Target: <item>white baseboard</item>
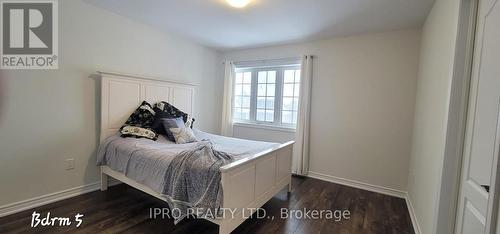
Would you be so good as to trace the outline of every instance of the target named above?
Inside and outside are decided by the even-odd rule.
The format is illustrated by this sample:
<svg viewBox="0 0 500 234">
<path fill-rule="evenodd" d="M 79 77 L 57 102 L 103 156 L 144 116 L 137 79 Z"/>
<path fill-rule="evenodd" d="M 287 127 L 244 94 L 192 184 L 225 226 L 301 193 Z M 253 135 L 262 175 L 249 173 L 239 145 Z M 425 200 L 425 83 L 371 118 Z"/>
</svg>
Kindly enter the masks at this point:
<svg viewBox="0 0 500 234">
<path fill-rule="evenodd" d="M 0 207 L 0 217 L 2 217 L 30 209 L 44 205 L 59 201 L 80 195 L 98 190 L 100 189 L 100 182 L 95 182 L 90 184 L 89 184 L 57 192 L 40 196 L 22 201 L 17 202 L 5 205 Z M 111 180 L 109 182 L 109 187 L 120 183 L 119 181 Z"/>
<path fill-rule="evenodd" d="M 407 193 L 404 191 L 399 190 L 385 187 L 377 185 L 374 185 L 358 181 L 342 178 L 324 174 L 310 171 L 308 174 L 309 177 L 322 180 L 339 184 L 347 186 L 365 190 L 379 193 L 387 195 L 401 198 L 405 198 Z"/>
<path fill-rule="evenodd" d="M 90 184 L 85 185 L 69 189 L 41 196 L 13 203 L 0 207 L 0 217 L 2 217 L 44 205 L 76 196 L 97 190 L 100 188 L 100 183 L 95 182 Z"/>
<path fill-rule="evenodd" d="M 415 211 L 410 198 L 409 194 L 407 192 L 405 199 L 408 208 L 409 214 L 411 219 L 415 234 L 420 234 L 422 233 L 419 225 Z"/>
</svg>

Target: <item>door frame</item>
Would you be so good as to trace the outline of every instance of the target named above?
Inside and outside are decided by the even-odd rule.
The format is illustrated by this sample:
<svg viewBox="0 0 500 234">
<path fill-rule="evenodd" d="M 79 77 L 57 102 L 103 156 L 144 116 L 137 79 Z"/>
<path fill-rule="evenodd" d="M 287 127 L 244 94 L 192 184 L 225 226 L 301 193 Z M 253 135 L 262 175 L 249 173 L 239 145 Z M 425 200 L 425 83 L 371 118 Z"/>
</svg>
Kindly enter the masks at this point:
<svg viewBox="0 0 500 234">
<path fill-rule="evenodd" d="M 477 14 L 479 0 L 460 0 L 459 15 L 455 48 L 455 54 L 449 103 L 447 127 L 445 148 L 443 166 L 441 177 L 438 186 L 438 202 L 434 212 L 437 219 L 434 223 L 434 233 L 454 233 L 455 227 L 457 204 L 459 195 L 461 171 L 467 121 L 469 98 L 470 87 L 474 49 L 474 44 Z"/>
</svg>

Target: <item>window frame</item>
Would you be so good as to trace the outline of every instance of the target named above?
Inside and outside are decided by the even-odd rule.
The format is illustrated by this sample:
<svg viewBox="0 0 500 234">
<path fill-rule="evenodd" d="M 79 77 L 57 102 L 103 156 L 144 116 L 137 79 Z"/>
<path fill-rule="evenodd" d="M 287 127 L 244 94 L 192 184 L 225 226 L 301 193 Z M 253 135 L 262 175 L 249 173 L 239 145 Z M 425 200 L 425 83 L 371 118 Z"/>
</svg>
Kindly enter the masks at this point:
<svg viewBox="0 0 500 234">
<path fill-rule="evenodd" d="M 250 108 L 249 120 L 239 119 L 235 119 L 233 116 L 233 124 L 248 127 L 255 127 L 274 130 L 278 130 L 295 131 L 296 127 L 296 124 L 282 123 L 283 99 L 284 77 L 284 70 L 301 70 L 301 65 L 295 63 L 293 64 L 288 64 L 268 66 L 242 67 L 236 67 L 234 73 L 234 74 L 242 72 L 251 72 L 251 85 Z M 274 118 L 272 122 L 266 121 L 260 121 L 256 119 L 257 111 L 258 87 L 258 74 L 262 71 L 276 71 L 275 92 L 274 99 Z M 232 110 L 235 111 L 234 101 L 235 97 L 233 94 L 232 100 Z M 300 103 L 300 93 L 298 97 Z M 299 114 L 297 109 L 297 119 Z M 233 85 L 233 93 L 235 89 Z"/>
</svg>

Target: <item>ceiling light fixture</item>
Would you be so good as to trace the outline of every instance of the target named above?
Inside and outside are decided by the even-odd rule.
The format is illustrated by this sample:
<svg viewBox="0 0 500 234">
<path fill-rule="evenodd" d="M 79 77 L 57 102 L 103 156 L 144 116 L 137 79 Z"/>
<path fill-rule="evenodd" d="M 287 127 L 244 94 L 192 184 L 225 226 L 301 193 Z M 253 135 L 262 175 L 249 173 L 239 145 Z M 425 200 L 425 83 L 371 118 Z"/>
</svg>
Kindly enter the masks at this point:
<svg viewBox="0 0 500 234">
<path fill-rule="evenodd" d="M 238 8 L 242 8 L 246 6 L 250 3 L 250 0 L 226 0 L 228 4 L 232 6 L 233 7 Z"/>
</svg>

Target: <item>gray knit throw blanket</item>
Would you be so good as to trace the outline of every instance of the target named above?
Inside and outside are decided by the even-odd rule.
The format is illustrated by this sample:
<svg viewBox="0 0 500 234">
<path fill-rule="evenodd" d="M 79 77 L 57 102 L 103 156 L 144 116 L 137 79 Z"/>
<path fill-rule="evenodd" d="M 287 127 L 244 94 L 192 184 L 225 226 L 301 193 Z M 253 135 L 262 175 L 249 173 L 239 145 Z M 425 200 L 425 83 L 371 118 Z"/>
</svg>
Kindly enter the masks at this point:
<svg viewBox="0 0 500 234">
<path fill-rule="evenodd" d="M 193 149 L 184 151 L 175 156 L 169 166 L 165 176 L 165 185 L 162 194 L 166 199 L 170 209 L 177 212 L 175 216 L 174 224 L 178 223 L 188 215 L 188 209 L 192 208 L 196 208 L 197 217 L 202 218 L 216 213 L 222 204 L 222 191 L 220 167 L 232 161 L 234 157 L 226 153 L 215 150 L 211 141 L 199 141 Z"/>
</svg>

